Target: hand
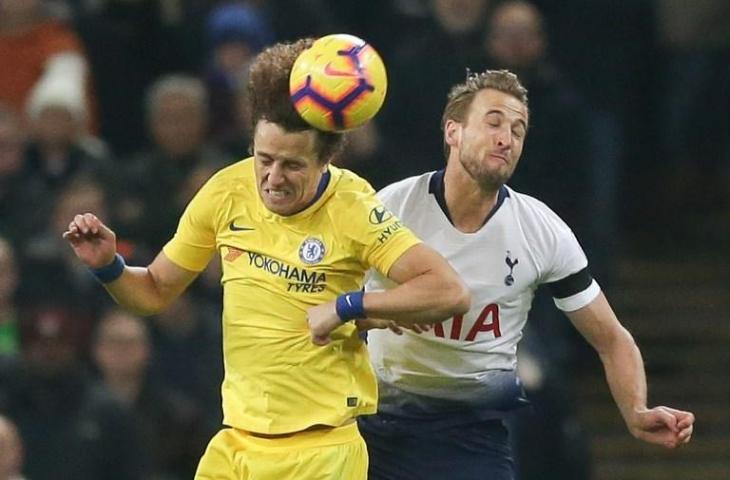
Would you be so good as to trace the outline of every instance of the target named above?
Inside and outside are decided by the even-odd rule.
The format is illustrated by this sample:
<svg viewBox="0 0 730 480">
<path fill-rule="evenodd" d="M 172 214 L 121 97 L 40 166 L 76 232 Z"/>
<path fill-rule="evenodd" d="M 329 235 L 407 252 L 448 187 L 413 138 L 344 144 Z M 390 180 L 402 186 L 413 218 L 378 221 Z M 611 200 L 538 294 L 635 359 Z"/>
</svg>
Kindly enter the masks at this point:
<svg viewBox="0 0 730 480">
<path fill-rule="evenodd" d="M 63 236 L 70 244 L 78 258 L 86 265 L 91 268 L 101 268 L 113 262 L 116 251 L 116 235 L 92 213 L 86 213 L 82 215 L 76 215 Z"/>
<path fill-rule="evenodd" d="M 398 335 L 402 335 L 403 333 L 402 327 L 398 325 L 395 321 L 382 319 L 370 318 L 363 319 L 359 319 L 355 320 L 355 323 L 359 332 L 363 332 L 374 329 L 388 329 Z"/>
<path fill-rule="evenodd" d="M 693 430 L 695 418 L 693 413 L 674 409 L 669 407 L 660 406 L 649 409 L 645 409 L 636 413 L 629 425 L 629 429 L 634 436 L 649 443 L 662 445 L 668 448 L 675 448 L 690 441 Z"/>
<path fill-rule="evenodd" d="M 413 324 L 409 326 L 399 325 L 396 321 L 373 318 L 367 318 L 365 319 L 359 319 L 355 321 L 357 327 L 359 332 L 362 332 L 374 329 L 388 329 L 397 335 L 402 335 L 405 328 L 418 334 L 426 332 L 430 330 L 433 324 Z"/>
<path fill-rule="evenodd" d="M 342 321 L 336 313 L 335 302 L 330 302 L 307 309 L 307 319 L 313 343 L 317 345 L 327 345 L 330 341 L 330 334 L 333 330 L 342 325 Z"/>
</svg>

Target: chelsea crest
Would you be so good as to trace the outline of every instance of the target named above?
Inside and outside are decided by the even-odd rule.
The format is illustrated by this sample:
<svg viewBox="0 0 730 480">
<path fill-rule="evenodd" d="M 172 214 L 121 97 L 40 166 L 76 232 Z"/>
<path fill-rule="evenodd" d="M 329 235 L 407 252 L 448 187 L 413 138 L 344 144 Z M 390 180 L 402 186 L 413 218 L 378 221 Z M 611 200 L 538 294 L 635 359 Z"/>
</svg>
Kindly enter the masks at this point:
<svg viewBox="0 0 730 480">
<path fill-rule="evenodd" d="M 316 238 L 310 237 L 304 240 L 300 246 L 299 251 L 299 259 L 306 264 L 311 265 L 319 263 L 325 257 L 325 247 L 322 241 Z"/>
</svg>

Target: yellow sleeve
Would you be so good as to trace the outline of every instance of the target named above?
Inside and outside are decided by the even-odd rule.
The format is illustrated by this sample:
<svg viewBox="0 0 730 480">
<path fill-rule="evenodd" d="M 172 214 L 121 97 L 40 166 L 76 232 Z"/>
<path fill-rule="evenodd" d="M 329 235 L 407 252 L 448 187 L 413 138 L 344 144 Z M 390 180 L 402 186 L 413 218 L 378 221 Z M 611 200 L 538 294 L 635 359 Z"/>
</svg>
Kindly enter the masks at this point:
<svg viewBox="0 0 730 480">
<path fill-rule="evenodd" d="M 179 222 L 177 230 L 173 238 L 164 246 L 163 251 L 168 258 L 176 264 L 188 270 L 199 272 L 205 269 L 216 250 L 216 237 L 218 212 L 217 208 L 221 203 L 221 196 L 215 176 L 204 185 L 187 206 Z"/>
<path fill-rule="evenodd" d="M 351 237 L 360 253 L 360 260 L 368 267 L 374 267 L 383 274 L 387 276 L 391 267 L 408 249 L 417 244 L 421 243 L 421 240 L 384 206 L 373 192 L 362 196 L 358 204 L 357 212 L 348 216 L 348 221 L 351 221 Z"/>
</svg>

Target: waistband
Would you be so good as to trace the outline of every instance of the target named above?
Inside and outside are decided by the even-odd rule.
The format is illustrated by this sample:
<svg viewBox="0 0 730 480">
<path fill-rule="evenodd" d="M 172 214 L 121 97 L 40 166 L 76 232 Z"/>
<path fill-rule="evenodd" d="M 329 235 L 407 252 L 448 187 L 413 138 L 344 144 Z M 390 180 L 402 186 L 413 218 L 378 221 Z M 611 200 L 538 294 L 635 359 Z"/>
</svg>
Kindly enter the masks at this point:
<svg viewBox="0 0 730 480">
<path fill-rule="evenodd" d="M 287 434 L 263 434 L 236 429 L 232 429 L 240 440 L 255 448 L 277 449 L 280 448 L 307 448 L 347 443 L 361 438 L 357 423 L 353 421 L 350 423 L 342 426 L 336 427 L 321 425 L 314 426 L 306 430 Z"/>
</svg>

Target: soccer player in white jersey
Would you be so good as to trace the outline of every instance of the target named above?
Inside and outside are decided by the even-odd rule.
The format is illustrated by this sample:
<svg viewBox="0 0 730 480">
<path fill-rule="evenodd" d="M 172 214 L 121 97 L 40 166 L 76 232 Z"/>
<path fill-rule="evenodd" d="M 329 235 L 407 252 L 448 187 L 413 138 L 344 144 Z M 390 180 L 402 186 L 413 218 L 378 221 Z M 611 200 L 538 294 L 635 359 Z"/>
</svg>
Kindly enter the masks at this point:
<svg viewBox="0 0 730 480">
<path fill-rule="evenodd" d="M 549 286 L 557 306 L 600 355 L 611 392 L 632 436 L 673 449 L 691 439 L 694 414 L 666 407 L 647 408 L 646 380 L 641 355 L 630 333 L 621 326 L 595 279 L 589 274 L 587 258 L 569 227 L 543 203 L 506 186 L 519 161 L 529 124 L 527 92 L 513 73 L 504 70 L 470 74 L 465 82 L 451 89 L 442 119 L 446 169 L 409 178 L 386 187 L 378 194 L 385 206 L 411 230 L 446 257 L 468 285 L 473 299 L 470 312 L 434 325 L 429 331 L 404 330 L 400 336 L 384 328 L 369 331 L 369 351 L 379 380 L 380 400 L 378 415 L 359 418 L 370 454 L 369 480 L 440 480 L 513 479 L 515 474 L 502 417 L 509 411 L 526 402 L 516 372 L 516 351 L 537 286 Z M 367 283 L 367 290 L 387 289 L 392 282 L 375 273 Z"/>
</svg>

